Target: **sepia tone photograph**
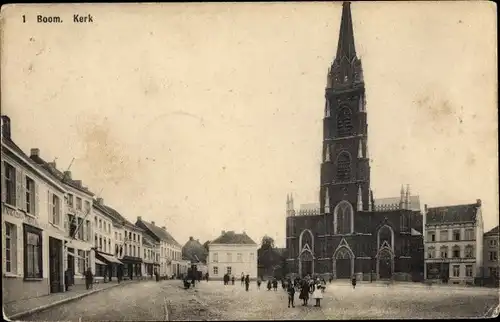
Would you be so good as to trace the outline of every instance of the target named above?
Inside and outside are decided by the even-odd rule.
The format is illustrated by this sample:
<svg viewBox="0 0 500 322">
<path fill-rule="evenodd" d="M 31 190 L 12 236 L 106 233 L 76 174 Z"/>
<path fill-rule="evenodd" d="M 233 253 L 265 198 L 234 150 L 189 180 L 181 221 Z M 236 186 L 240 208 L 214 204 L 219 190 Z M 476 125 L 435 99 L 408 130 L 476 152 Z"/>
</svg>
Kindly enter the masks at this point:
<svg viewBox="0 0 500 322">
<path fill-rule="evenodd" d="M 497 30 L 496 3 L 485 1 L 306 1 L 298 2 L 71 4 L 11 4 L 2 6 L 0 17 L 0 45 L 2 297 L 4 319 L 11 321 L 151 321 L 495 318 L 499 316 L 499 243 Z"/>
</svg>

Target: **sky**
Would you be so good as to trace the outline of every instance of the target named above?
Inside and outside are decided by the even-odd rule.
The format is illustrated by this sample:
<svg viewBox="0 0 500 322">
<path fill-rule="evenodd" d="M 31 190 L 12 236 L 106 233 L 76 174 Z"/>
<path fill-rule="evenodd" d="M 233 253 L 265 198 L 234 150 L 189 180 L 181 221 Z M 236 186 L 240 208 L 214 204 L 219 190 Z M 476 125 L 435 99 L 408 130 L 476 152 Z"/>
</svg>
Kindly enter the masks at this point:
<svg viewBox="0 0 500 322">
<path fill-rule="evenodd" d="M 1 112 L 11 118 L 12 138 L 25 151 L 38 147 L 43 159 L 56 161 L 58 169 L 66 171 L 73 157 L 72 178 L 79 179 L 107 203 L 134 223 L 137 216 L 164 226 L 183 245 L 191 235 L 201 241 L 216 239 L 222 230 L 244 231 L 259 243 L 264 233 L 274 238 L 278 246 L 284 246 L 286 194 L 293 193 L 296 204 L 318 202 L 324 96 L 327 72 L 336 51 L 341 11 L 341 2 L 295 3 L 227 3 L 135 5 L 47 5 L 2 7 Z M 494 2 L 405 3 L 364 2 L 351 4 L 357 53 L 363 63 L 367 101 L 371 181 L 375 198 L 398 196 L 402 184 L 409 184 L 412 194 L 419 194 L 422 204 L 433 206 L 473 203 L 482 199 L 485 230 L 498 225 L 497 68 L 496 18 Z M 36 15 L 60 16 L 63 23 L 45 24 L 36 23 Z M 93 23 L 73 24 L 73 14 L 92 15 Z"/>
</svg>

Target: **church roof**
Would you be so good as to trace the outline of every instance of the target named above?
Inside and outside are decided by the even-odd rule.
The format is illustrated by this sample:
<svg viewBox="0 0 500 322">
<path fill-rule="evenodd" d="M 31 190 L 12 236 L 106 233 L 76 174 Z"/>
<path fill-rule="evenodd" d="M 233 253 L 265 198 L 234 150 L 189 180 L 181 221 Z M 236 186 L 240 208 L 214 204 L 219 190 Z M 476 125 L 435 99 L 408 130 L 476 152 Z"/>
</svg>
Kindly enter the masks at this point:
<svg viewBox="0 0 500 322">
<path fill-rule="evenodd" d="M 400 205 L 400 197 L 391 197 L 387 198 L 382 198 L 374 199 L 375 209 L 376 210 L 378 210 L 399 209 Z M 415 196 L 410 196 L 410 210 L 416 211 L 420 211 L 421 209 L 420 203 L 420 199 L 418 195 L 413 195 Z"/>
<path fill-rule="evenodd" d="M 477 203 L 473 204 L 457 205 L 436 207 L 428 208 L 426 216 L 426 224 L 442 224 L 446 223 L 467 222 L 474 222 L 476 221 L 478 205 Z"/>
<path fill-rule="evenodd" d="M 499 226 L 497 226 L 495 227 L 484 234 L 484 236 L 490 236 L 499 235 Z"/>
<path fill-rule="evenodd" d="M 257 245 L 244 231 L 242 234 L 238 234 L 233 231 L 223 231 L 220 236 L 211 242 L 210 244 L 240 244 Z"/>
</svg>

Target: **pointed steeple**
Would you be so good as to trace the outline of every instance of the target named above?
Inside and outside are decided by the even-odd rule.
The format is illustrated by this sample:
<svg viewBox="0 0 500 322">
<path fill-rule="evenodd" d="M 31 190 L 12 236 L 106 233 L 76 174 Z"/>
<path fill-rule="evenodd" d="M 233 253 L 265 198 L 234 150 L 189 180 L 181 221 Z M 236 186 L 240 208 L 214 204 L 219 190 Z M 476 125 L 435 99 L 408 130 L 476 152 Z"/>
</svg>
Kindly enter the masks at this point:
<svg viewBox="0 0 500 322">
<path fill-rule="evenodd" d="M 358 186 L 357 203 L 357 211 L 362 211 L 363 209 L 362 194 L 361 185 Z"/>
<path fill-rule="evenodd" d="M 407 187 L 405 199 L 406 209 L 410 209 L 410 202 L 411 204 L 410 197 L 410 191 L 409 184 L 407 184 Z"/>
<path fill-rule="evenodd" d="M 356 56 L 355 48 L 352 21 L 350 5 L 350 2 L 343 2 L 342 14 L 337 51 L 336 60 L 342 60 L 345 56 L 350 63 Z"/>
<path fill-rule="evenodd" d="M 293 215 L 294 211 L 294 205 L 293 194 L 290 194 L 290 210 L 292 213 Z"/>
<path fill-rule="evenodd" d="M 329 188 L 327 187 L 325 187 L 325 201 L 324 212 L 326 213 L 330 213 L 330 205 Z"/>
</svg>

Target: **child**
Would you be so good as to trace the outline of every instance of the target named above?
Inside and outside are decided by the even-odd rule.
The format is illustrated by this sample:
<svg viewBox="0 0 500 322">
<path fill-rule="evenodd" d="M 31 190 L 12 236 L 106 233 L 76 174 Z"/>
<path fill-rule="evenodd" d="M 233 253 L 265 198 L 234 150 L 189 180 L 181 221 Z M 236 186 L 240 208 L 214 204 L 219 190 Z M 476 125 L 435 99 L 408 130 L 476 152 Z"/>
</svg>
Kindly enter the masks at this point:
<svg viewBox="0 0 500 322">
<path fill-rule="evenodd" d="M 354 274 L 351 279 L 351 284 L 352 282 L 353 289 L 355 289 L 356 283 L 356 277 Z"/>
<path fill-rule="evenodd" d="M 257 280 L 257 289 L 260 290 L 261 283 L 261 279 L 259 277 Z"/>
<path fill-rule="evenodd" d="M 294 283 L 288 283 L 287 291 L 288 295 L 288 307 L 289 309 L 291 304 L 293 309 L 294 307 L 294 302 L 295 288 L 293 284 Z"/>
<path fill-rule="evenodd" d="M 269 281 L 268 279 L 267 286 L 268 291 L 270 291 L 272 287 L 272 283 L 270 279 Z"/>
</svg>

